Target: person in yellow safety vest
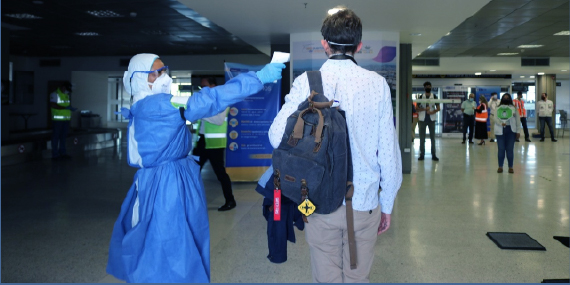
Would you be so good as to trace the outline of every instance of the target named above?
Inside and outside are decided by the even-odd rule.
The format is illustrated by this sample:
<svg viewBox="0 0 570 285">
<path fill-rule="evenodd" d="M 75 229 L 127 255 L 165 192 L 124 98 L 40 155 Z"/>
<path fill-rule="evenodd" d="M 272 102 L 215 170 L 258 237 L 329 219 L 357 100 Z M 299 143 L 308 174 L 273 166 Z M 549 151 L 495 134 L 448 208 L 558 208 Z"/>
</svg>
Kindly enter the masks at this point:
<svg viewBox="0 0 570 285">
<path fill-rule="evenodd" d="M 517 91 L 517 99 L 514 99 L 513 102 L 515 107 L 518 108 L 520 119 L 523 129 L 525 136 L 525 141 L 527 142 L 531 142 L 529 133 L 527 125 L 527 121 L 526 116 L 527 118 L 526 110 L 524 106 L 524 101 L 523 96 L 521 91 Z M 516 142 L 519 142 L 519 139 L 517 139 Z"/>
<path fill-rule="evenodd" d="M 413 102 L 412 111 L 412 142 L 414 141 L 415 137 L 415 130 L 418 123 L 418 114 L 416 109 L 417 107 L 417 103 L 415 102 Z"/>
<path fill-rule="evenodd" d="M 69 94 L 71 93 L 71 83 L 65 80 L 57 90 L 50 94 L 50 103 L 52 122 L 52 139 L 51 143 L 52 151 L 52 160 L 67 159 L 71 158 L 66 151 L 66 145 L 65 143 L 69 129 L 71 117 L 71 112 L 77 110 L 71 106 Z"/>
<path fill-rule="evenodd" d="M 232 192 L 232 187 L 230 178 L 225 169 L 225 153 L 227 138 L 226 139 L 227 125 L 227 115 L 230 108 L 226 108 L 224 111 L 212 117 L 201 119 L 198 124 L 198 130 L 199 138 L 192 154 L 200 157 L 198 164 L 201 170 L 208 159 L 221 185 L 225 200 L 225 204 L 218 208 L 218 211 L 227 211 L 236 207 L 236 202 Z M 206 77 L 201 79 L 201 88 L 212 88 L 216 86 L 215 78 L 211 77 Z"/>
</svg>

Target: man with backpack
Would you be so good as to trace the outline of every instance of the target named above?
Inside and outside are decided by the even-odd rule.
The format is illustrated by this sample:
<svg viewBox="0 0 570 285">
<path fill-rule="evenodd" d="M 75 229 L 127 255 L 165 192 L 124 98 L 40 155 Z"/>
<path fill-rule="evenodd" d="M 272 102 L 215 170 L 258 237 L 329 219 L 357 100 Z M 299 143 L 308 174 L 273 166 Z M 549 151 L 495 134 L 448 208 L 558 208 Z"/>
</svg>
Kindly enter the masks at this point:
<svg viewBox="0 0 570 285">
<path fill-rule="evenodd" d="M 374 248 L 378 236 L 389 228 L 394 201 L 402 180 L 401 155 L 394 126 L 390 89 L 385 79 L 375 72 L 369 71 L 358 66 L 353 56 L 362 48 L 362 24 L 359 18 L 353 11 L 343 7 L 338 7 L 337 12 L 325 18 L 321 30 L 324 39 L 321 43 L 329 59 L 320 67 L 320 77 L 322 81 L 322 91 L 328 100 L 333 100 L 346 117 L 346 126 L 351 148 L 347 149 L 352 163 L 352 180 L 354 192 L 352 198 L 348 198 L 335 210 L 327 214 L 319 214 L 319 204 L 316 212 L 307 217 L 305 227 L 306 239 L 310 249 L 313 282 L 345 282 L 349 283 L 369 282 L 369 276 L 374 256 Z M 310 86 L 315 84 L 305 72 L 294 80 L 290 93 L 285 98 L 285 103 L 269 129 L 269 139 L 274 148 L 281 148 L 286 144 L 294 145 L 297 141 L 294 135 L 285 132 L 289 117 L 297 111 L 301 103 L 306 104 L 308 98 L 314 91 Z M 305 121 L 304 135 L 320 134 L 323 125 Z M 350 261 L 349 241 L 350 233 L 354 233 L 356 266 Z M 282 175 L 279 183 L 292 182 L 299 183 L 298 178 Z M 347 230 L 347 215 L 353 216 L 353 231 Z M 305 166 L 298 165 L 308 172 L 313 170 L 310 163 Z M 314 144 L 316 152 L 322 146 L 320 140 Z M 311 185 L 308 185 L 307 201 L 311 199 Z M 324 134 L 329 126 L 325 117 Z M 330 153 L 331 158 L 342 153 Z M 346 210 L 351 203 L 353 211 Z M 313 107 L 313 102 L 309 102 L 309 106 Z M 327 139 L 323 136 L 323 143 Z"/>
</svg>

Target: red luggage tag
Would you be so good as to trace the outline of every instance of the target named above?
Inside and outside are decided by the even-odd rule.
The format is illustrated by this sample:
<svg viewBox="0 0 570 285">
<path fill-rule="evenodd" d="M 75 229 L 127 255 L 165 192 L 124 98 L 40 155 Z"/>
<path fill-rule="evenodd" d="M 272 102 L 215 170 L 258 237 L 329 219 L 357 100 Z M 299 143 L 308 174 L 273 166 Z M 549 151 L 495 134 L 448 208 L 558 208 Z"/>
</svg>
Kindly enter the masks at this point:
<svg viewBox="0 0 570 285">
<path fill-rule="evenodd" d="M 274 189 L 274 221 L 280 221 L 281 215 L 281 190 L 279 189 Z"/>
</svg>

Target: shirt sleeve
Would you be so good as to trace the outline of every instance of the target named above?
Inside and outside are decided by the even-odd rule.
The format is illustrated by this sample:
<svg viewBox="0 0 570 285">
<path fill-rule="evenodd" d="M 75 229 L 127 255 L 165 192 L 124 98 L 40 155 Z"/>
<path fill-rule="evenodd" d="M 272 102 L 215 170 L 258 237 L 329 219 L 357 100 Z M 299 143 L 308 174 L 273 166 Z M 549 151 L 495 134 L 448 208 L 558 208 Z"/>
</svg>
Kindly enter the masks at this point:
<svg viewBox="0 0 570 285">
<path fill-rule="evenodd" d="M 520 133 L 521 125 L 519 112 L 518 107 L 515 106 L 515 110 L 514 115 L 516 123 L 517 128 L 515 129 L 517 129 L 517 133 Z"/>
<path fill-rule="evenodd" d="M 268 134 L 270 142 L 273 148 L 277 148 L 281 142 L 286 125 L 288 117 L 298 109 L 299 104 L 303 102 L 309 95 L 309 89 L 308 78 L 305 72 L 303 74 L 296 78 L 293 84 L 289 94 L 285 98 L 285 103 L 275 118 L 273 122 L 270 127 Z"/>
<path fill-rule="evenodd" d="M 55 92 L 54 92 L 50 94 L 50 102 L 57 103 L 58 101 L 58 94 Z"/>
<path fill-rule="evenodd" d="M 378 144 L 378 156 L 377 160 L 380 167 L 380 184 L 381 190 L 379 199 L 382 213 L 391 214 L 396 195 L 401 186 L 402 180 L 402 171 L 401 154 L 396 131 L 394 126 L 392 105 L 389 86 L 383 78 L 381 89 L 385 95 L 381 97 L 383 100 L 380 104 L 380 128 Z"/>
</svg>

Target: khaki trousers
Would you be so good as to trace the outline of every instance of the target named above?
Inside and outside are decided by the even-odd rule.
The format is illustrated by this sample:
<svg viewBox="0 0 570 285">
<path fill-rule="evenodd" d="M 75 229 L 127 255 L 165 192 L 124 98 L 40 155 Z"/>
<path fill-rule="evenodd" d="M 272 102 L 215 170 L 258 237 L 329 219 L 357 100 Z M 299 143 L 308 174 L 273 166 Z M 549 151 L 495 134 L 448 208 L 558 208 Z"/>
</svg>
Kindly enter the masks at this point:
<svg viewBox="0 0 570 285">
<path fill-rule="evenodd" d="M 377 238 L 378 227 L 380 223 L 381 215 L 380 206 L 371 211 L 354 211 L 354 223 L 357 258 L 357 269 L 351 270 L 350 266 L 350 260 L 346 219 L 346 206 L 343 205 L 333 213 L 324 215 L 320 214 L 314 214 L 308 217 L 308 222 L 305 226 L 305 230 L 306 240 L 310 247 L 311 265 L 313 282 L 320 283 L 362 283 L 369 282 L 369 276 L 374 257 L 374 249 Z"/>
</svg>

